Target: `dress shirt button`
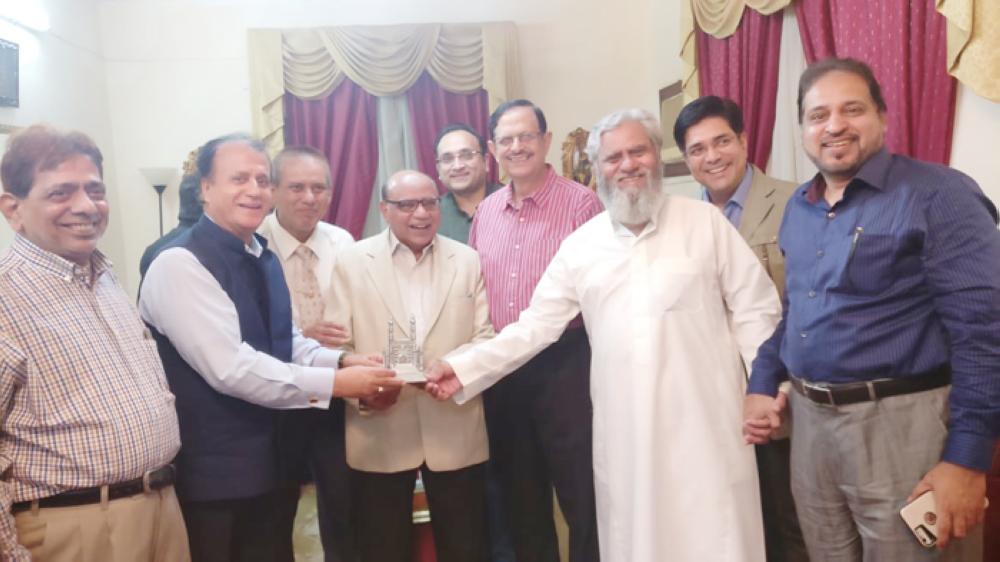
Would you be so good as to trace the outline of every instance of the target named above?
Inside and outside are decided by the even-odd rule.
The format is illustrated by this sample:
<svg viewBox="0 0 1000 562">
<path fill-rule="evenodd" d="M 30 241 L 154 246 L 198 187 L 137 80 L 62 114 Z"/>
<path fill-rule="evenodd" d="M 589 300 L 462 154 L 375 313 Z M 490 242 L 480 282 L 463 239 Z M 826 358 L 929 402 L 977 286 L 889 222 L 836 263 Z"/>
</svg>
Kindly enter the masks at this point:
<svg viewBox="0 0 1000 562">
<path fill-rule="evenodd" d="M 837 213 L 832 211 L 827 213 L 827 217 L 828 219 L 832 219 L 835 218 L 836 214 Z"/>
<path fill-rule="evenodd" d="M 821 257 L 824 255 L 824 251 L 822 250 L 818 250 L 816 253 L 817 257 Z"/>
<path fill-rule="evenodd" d="M 514 247 L 515 250 L 519 250 L 520 249 L 520 245 L 518 244 L 517 243 Z"/>
<path fill-rule="evenodd" d="M 801 332 L 800 335 L 800 337 L 804 339 L 807 338 L 807 333 L 803 332 Z"/>
<path fill-rule="evenodd" d="M 810 290 L 808 293 L 808 295 L 810 298 L 814 298 L 816 296 L 816 292 L 814 290 Z"/>
<path fill-rule="evenodd" d="M 513 308 L 514 304 L 513 302 L 509 302 L 508 305 L 509 308 Z"/>
<path fill-rule="evenodd" d="M 314 397 L 310 397 L 309 399 L 309 403 L 312 404 L 316 404 L 318 403 L 318 399 Z"/>
<path fill-rule="evenodd" d="M 512 272 L 511 275 L 512 278 L 516 278 L 517 277 L 517 273 L 516 272 Z"/>
<path fill-rule="evenodd" d="M 525 221 L 525 218 L 523 217 L 519 217 L 519 222 L 523 222 L 522 223 Z"/>
</svg>

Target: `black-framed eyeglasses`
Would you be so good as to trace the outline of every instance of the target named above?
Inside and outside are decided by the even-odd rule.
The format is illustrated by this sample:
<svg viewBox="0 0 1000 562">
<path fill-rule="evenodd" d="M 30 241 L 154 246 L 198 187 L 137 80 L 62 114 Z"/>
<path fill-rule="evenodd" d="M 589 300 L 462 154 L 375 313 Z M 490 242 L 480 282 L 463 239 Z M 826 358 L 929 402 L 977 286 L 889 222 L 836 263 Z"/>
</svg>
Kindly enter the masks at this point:
<svg viewBox="0 0 1000 562">
<path fill-rule="evenodd" d="M 431 198 L 396 200 L 383 199 L 384 202 L 396 206 L 401 212 L 408 213 L 416 212 L 418 206 L 422 206 L 424 210 L 430 212 L 438 209 L 440 198 L 438 197 Z"/>
<path fill-rule="evenodd" d="M 470 150 L 466 149 L 455 153 L 446 153 L 437 158 L 437 163 L 444 165 L 451 165 L 458 161 L 466 163 L 470 162 L 477 156 L 481 154 L 481 152 L 476 150 Z"/>
<path fill-rule="evenodd" d="M 531 143 L 539 139 L 544 134 L 538 130 L 534 132 L 523 132 L 517 135 L 501 137 L 495 140 L 496 144 L 502 147 L 507 148 L 513 145 L 514 141 L 516 140 L 521 144 L 526 144 Z"/>
</svg>

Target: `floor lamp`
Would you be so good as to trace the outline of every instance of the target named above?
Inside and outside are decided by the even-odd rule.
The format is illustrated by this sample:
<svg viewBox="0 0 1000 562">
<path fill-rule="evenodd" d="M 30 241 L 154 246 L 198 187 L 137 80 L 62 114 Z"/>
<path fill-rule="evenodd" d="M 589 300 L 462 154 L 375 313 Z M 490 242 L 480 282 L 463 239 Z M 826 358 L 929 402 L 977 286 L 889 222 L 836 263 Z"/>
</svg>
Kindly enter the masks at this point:
<svg viewBox="0 0 1000 562">
<path fill-rule="evenodd" d="M 156 192 L 158 196 L 159 226 L 159 236 L 162 237 L 164 233 L 163 228 L 163 194 L 168 184 L 174 179 L 176 172 L 175 168 L 159 167 L 153 167 L 149 168 L 141 168 L 140 171 Z"/>
</svg>

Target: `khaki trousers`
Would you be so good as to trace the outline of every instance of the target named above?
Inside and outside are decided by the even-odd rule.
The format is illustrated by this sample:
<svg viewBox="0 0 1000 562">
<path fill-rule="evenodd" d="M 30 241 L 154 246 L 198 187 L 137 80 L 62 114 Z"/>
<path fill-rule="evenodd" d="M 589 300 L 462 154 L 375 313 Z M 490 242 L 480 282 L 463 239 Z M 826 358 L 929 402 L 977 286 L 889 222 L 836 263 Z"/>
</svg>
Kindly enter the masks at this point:
<svg viewBox="0 0 1000 562">
<path fill-rule="evenodd" d="M 15 520 L 19 543 L 30 551 L 33 562 L 190 562 L 188 541 L 180 508 L 172 485 L 158 491 L 92 504 L 69 507 L 33 509 L 16 513 Z"/>
</svg>

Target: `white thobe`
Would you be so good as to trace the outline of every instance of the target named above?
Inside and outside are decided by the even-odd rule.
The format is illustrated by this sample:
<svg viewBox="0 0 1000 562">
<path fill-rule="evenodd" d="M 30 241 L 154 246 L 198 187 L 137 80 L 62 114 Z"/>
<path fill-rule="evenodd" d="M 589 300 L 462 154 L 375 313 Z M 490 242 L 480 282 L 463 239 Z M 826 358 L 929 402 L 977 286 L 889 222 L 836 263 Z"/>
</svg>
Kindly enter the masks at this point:
<svg viewBox="0 0 1000 562">
<path fill-rule="evenodd" d="M 592 348 L 591 395 L 593 406 L 593 459 L 601 559 L 605 562 L 711 561 L 763 562 L 764 547 L 759 494 L 753 448 L 745 444 L 741 433 L 745 372 L 761 343 L 772 333 L 781 313 L 776 290 L 751 250 L 718 210 L 704 202 L 668 196 L 654 219 L 637 237 L 602 213 L 566 238 L 537 286 L 529 307 L 494 339 L 447 358 L 464 387 L 455 397 L 460 403 L 485 389 L 556 340 L 570 320 L 582 312 Z"/>
</svg>

